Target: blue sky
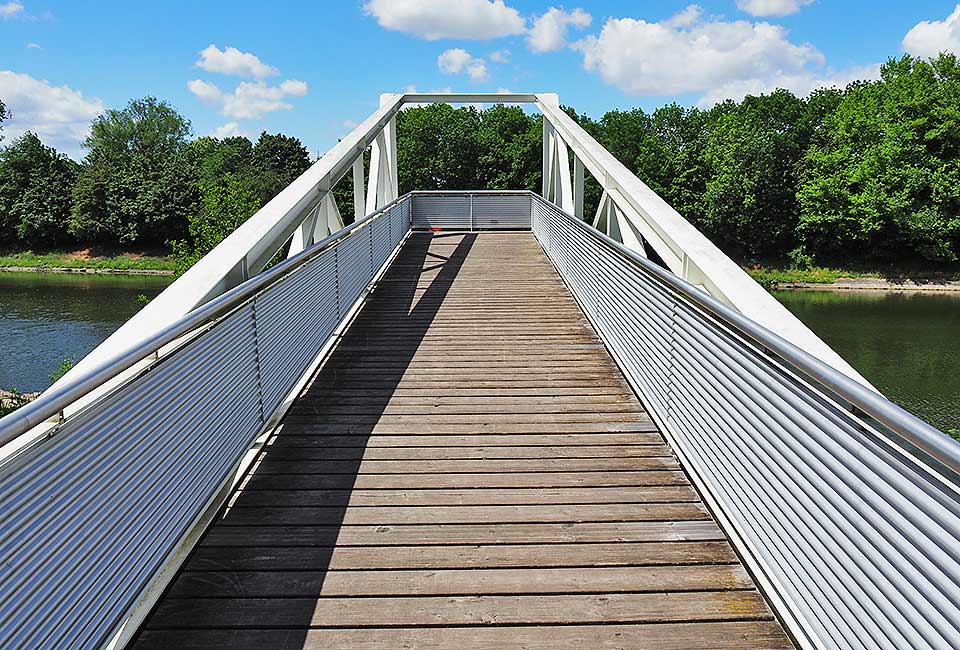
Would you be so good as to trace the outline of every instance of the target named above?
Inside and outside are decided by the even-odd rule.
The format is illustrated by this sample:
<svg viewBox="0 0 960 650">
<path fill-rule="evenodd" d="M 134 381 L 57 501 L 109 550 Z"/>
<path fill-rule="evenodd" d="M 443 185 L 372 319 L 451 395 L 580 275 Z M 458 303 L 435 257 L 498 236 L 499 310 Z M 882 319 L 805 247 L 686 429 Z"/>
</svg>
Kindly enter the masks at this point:
<svg viewBox="0 0 960 650">
<path fill-rule="evenodd" d="M 80 143 L 91 118 L 106 107 L 121 107 L 131 98 L 153 95 L 167 100 L 191 120 L 197 135 L 279 131 L 300 137 L 315 156 L 327 149 L 377 106 L 379 93 L 418 90 L 558 92 L 562 102 L 597 117 L 610 108 L 639 106 L 650 109 L 670 101 L 707 106 L 716 101 L 784 86 L 804 95 L 814 86 L 873 76 L 885 58 L 908 52 L 926 56 L 944 50 L 960 52 L 960 6 L 954 1 L 799 0 L 603 1 L 564 3 L 521 0 L 351 0 L 340 2 L 161 2 L 0 0 L 0 96 L 14 115 L 4 128 L 8 140 L 30 128 L 48 143 L 80 158 Z"/>
</svg>

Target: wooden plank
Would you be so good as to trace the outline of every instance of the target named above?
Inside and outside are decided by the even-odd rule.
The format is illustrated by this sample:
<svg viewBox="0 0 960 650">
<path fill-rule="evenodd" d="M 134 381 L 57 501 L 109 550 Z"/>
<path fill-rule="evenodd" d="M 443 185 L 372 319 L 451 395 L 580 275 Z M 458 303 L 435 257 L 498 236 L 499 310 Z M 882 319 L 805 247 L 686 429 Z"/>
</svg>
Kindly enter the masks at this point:
<svg viewBox="0 0 960 650">
<path fill-rule="evenodd" d="M 749 591 L 712 591 L 702 592 L 488 596 L 445 596 L 358 598 L 341 597 L 321 598 L 274 598 L 186 599 L 166 598 L 157 607 L 147 625 L 148 629 L 187 627 L 247 627 L 257 623 L 280 627 L 359 627 L 370 626 L 530 624 L 648 623 L 686 621 L 771 620 L 772 614 L 758 593 Z"/>
<path fill-rule="evenodd" d="M 232 497 L 231 504 L 237 507 L 264 507 L 272 505 L 292 507 L 329 506 L 367 506 L 400 505 L 419 506 L 436 505 L 440 506 L 459 505 L 564 505 L 616 503 L 620 504 L 641 503 L 700 503 L 699 496 L 686 484 L 659 486 L 623 487 L 523 487 L 514 488 L 490 487 L 446 488 L 442 487 L 424 488 L 363 488 L 354 486 L 308 489 L 300 489 L 289 487 L 261 487 L 250 481 Z"/>
<path fill-rule="evenodd" d="M 359 447 L 369 449 L 399 447 L 403 448 L 422 447 L 482 448 L 511 447 L 551 447 L 556 449 L 581 446 L 605 446 L 620 447 L 646 445 L 660 446 L 664 441 L 658 432 L 561 434 L 511 434 L 449 435 L 356 435 L 340 436 L 304 435 L 291 426 L 284 434 L 271 442 L 270 449 L 293 447 L 309 448 Z"/>
<path fill-rule="evenodd" d="M 244 572 L 229 571 L 183 572 L 168 592 L 168 598 L 281 598 L 359 596 L 413 596 L 608 593 L 630 593 L 741 590 L 752 588 L 752 582 L 741 565 L 693 565 L 662 567 L 539 567 L 535 570 L 521 569 L 477 568 L 470 569 L 311 571 L 266 571 Z"/>
<path fill-rule="evenodd" d="M 371 460 L 349 461 L 327 460 L 275 460 L 268 453 L 257 469 L 257 474 L 415 474 L 426 473 L 433 474 L 496 473 L 519 472 L 582 472 L 655 471 L 680 469 L 677 460 L 671 456 L 665 457 L 591 458 L 548 458 L 440 460 Z"/>
<path fill-rule="evenodd" d="M 475 460 L 479 459 L 490 460 L 541 459 L 545 460 L 603 458 L 672 457 L 672 450 L 664 445 L 544 446 L 525 447 L 503 446 L 377 447 L 366 447 L 362 445 L 353 447 L 332 447 L 328 446 L 308 448 L 270 445 L 266 452 L 266 457 L 273 460 L 363 460 L 367 461 L 382 460 Z"/>
<path fill-rule="evenodd" d="M 189 571 L 306 571 L 324 568 L 328 570 L 421 569 L 441 569 L 630 566 L 670 566 L 737 563 L 737 557 L 726 541 L 701 542 L 655 542 L 633 543 L 460 545 L 408 546 L 337 546 L 293 547 L 273 546 L 228 548 L 204 545 L 193 554 L 185 568 Z"/>
<path fill-rule="evenodd" d="M 493 424 L 546 424 L 587 423 L 594 425 L 601 423 L 639 423 L 651 421 L 646 414 L 633 412 L 576 412 L 572 413 L 484 413 L 480 414 L 470 413 L 432 415 L 428 414 L 406 415 L 385 414 L 381 416 L 365 414 L 347 415 L 332 414 L 301 416 L 288 416 L 288 421 L 301 422 L 305 419 L 322 424 L 351 424 L 402 425 L 422 431 L 431 425 L 443 425 L 472 424 L 484 429 Z"/>
<path fill-rule="evenodd" d="M 382 422 L 359 424 L 344 423 L 318 424 L 314 418 L 302 418 L 296 421 L 288 418 L 284 423 L 283 431 L 288 432 L 296 432 L 301 435 L 418 435 L 429 434 L 442 435 L 562 434 L 652 433 L 658 432 L 655 424 L 649 419 L 639 419 L 635 422 L 480 422 L 442 422 L 436 423 Z"/>
<path fill-rule="evenodd" d="M 462 524 L 383 526 L 251 526 L 245 527 L 213 526 L 204 539 L 203 545 L 223 546 L 328 546 L 334 543 L 340 546 L 499 544 L 533 544 L 544 545 L 566 543 L 677 541 L 718 541 L 726 539 L 714 521 L 705 519 L 694 521 L 650 522 L 619 522 L 491 524 L 467 525 Z"/>
<path fill-rule="evenodd" d="M 661 650 L 780 650 L 793 647 L 777 623 L 769 621 L 637 624 L 627 625 L 497 626 L 454 628 L 404 628 L 310 629 L 299 633 L 289 630 L 241 629 L 207 629 L 183 631 L 171 630 L 153 630 L 144 632 L 137 641 L 136 650 L 167 650 L 172 647 L 187 650 L 328 650 L 332 648 L 349 648 L 355 650 L 383 650 L 389 648 L 423 648 L 455 650 L 556 650 L 560 648 L 581 648 L 593 650 L 623 650 L 627 648 L 645 648 Z"/>
<path fill-rule="evenodd" d="M 311 474 L 293 475 L 254 473 L 246 483 L 246 489 L 296 489 L 300 490 L 345 489 L 419 489 L 452 488 L 530 488 L 648 486 L 663 486 L 688 485 L 689 481 L 681 471 L 622 471 L 618 472 L 541 472 L 535 473 L 517 472 L 498 474 L 471 473 L 467 474 L 357 474 L 325 475 Z"/>
<path fill-rule="evenodd" d="M 343 415 L 375 416 L 380 417 L 420 415 L 435 418 L 446 416 L 503 416 L 503 411 L 510 411 L 510 417 L 523 415 L 542 414 L 552 417 L 562 417 L 562 414 L 588 414 L 593 415 L 628 414 L 624 417 L 637 415 L 633 404 L 620 402 L 606 403 L 590 403 L 586 402 L 566 403 L 555 402 L 545 403 L 516 403 L 506 408 L 501 404 L 474 403 L 470 404 L 402 405 L 393 405 L 374 402 L 366 404 L 345 405 L 322 402 L 318 404 L 305 401 L 297 403 L 291 411 L 292 415 L 298 416 L 312 414 L 325 418 L 330 418 Z"/>
<path fill-rule="evenodd" d="M 641 503 L 637 504 L 516 505 L 438 506 L 423 507 L 408 506 L 376 506 L 349 508 L 335 507 L 284 507 L 280 506 L 235 508 L 214 525 L 219 526 L 280 525 L 387 525 L 436 524 L 573 522 L 675 521 L 709 519 L 706 509 L 700 503 L 667 503 L 661 504 Z"/>
<path fill-rule="evenodd" d="M 243 490 L 235 494 L 230 503 L 235 507 L 268 507 L 272 505 L 291 507 L 318 506 L 384 506 L 503 505 L 633 503 L 700 502 L 699 496 L 690 486 L 676 486 L 593 488 L 523 488 L 517 489 L 491 488 L 403 490 Z"/>
</svg>

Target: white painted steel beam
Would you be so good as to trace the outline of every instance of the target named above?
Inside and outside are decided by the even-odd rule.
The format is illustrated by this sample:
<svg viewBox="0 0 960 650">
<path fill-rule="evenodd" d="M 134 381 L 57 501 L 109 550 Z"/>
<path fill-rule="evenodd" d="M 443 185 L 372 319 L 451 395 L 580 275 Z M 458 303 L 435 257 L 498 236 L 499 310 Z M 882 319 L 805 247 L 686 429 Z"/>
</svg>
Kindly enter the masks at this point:
<svg viewBox="0 0 960 650">
<path fill-rule="evenodd" d="M 297 247 L 307 246 L 307 235 L 314 230 L 303 223 L 342 176 L 354 170 L 354 206 L 363 208 L 357 215 L 371 214 L 398 195 L 397 181 L 395 115 L 405 103 L 534 103 L 544 116 L 544 196 L 575 214 L 582 198 L 579 174 L 586 170 L 595 177 L 633 230 L 646 241 L 674 273 L 700 286 L 740 312 L 860 382 L 869 385 L 859 374 L 689 223 L 590 136 L 560 108 L 558 95 L 550 93 L 410 93 L 381 95 L 381 107 L 328 152 L 324 156 L 81 361 L 57 385 L 61 385 L 161 329 L 198 306 L 255 275 L 289 239 Z M 372 151 L 368 185 L 362 201 L 363 153 L 368 146 Z M 570 180 L 566 153 L 574 154 L 574 181 Z M 613 211 L 606 214 L 606 228 L 616 225 Z"/>
<path fill-rule="evenodd" d="M 753 320 L 864 385 L 871 386 L 855 369 L 750 277 L 743 270 L 604 148 L 560 108 L 556 95 L 538 94 L 536 104 L 552 127 L 608 193 L 611 198 L 676 275 L 704 287 L 708 292 Z"/>
<path fill-rule="evenodd" d="M 293 234 L 322 197 L 353 165 L 355 161 L 392 120 L 403 103 L 404 97 L 398 94 L 381 99 L 382 106 L 332 148 L 297 179 L 275 197 L 94 350 L 81 360 L 56 385 L 69 382 L 115 355 L 161 330 L 198 306 L 246 280 L 252 274 L 247 269 L 258 271 Z"/>
</svg>

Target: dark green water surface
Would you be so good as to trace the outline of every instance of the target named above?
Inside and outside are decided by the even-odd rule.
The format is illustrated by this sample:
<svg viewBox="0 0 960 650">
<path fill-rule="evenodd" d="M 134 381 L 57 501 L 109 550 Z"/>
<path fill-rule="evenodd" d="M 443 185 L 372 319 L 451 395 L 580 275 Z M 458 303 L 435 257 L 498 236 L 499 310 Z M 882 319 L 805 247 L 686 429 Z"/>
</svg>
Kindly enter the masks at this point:
<svg viewBox="0 0 960 650">
<path fill-rule="evenodd" d="M 137 300 L 138 293 L 153 298 L 171 282 L 168 277 L 58 274 L 0 272 L 0 388 L 16 388 L 24 392 L 43 390 L 51 384 L 49 376 L 65 357 L 82 358 L 141 308 Z"/>
<path fill-rule="evenodd" d="M 908 293 L 875 291 L 800 291 L 788 290 L 773 293 L 783 304 L 840 354 L 869 381 L 894 402 L 943 430 L 960 430 L 960 293 Z"/>
</svg>

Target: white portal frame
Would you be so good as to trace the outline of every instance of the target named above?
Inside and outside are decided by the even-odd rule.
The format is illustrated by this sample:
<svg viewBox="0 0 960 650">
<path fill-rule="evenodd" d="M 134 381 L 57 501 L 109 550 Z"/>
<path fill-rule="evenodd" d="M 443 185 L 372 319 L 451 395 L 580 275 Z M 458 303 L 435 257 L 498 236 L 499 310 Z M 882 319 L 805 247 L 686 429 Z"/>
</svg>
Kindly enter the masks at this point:
<svg viewBox="0 0 960 650">
<path fill-rule="evenodd" d="M 380 107 L 301 175 L 68 372 L 60 382 L 66 382 L 160 330 L 192 310 L 262 271 L 265 266 L 289 243 L 289 255 L 296 254 L 344 225 L 332 189 L 348 173 L 352 173 L 354 213 L 359 217 L 372 213 L 398 197 L 396 116 L 404 105 L 438 103 L 533 104 L 543 114 L 543 197 L 582 219 L 589 218 L 595 226 L 644 257 L 651 248 L 674 273 L 864 385 L 870 385 L 843 359 L 797 319 L 719 249 L 586 132 L 561 108 L 558 95 L 551 93 L 408 93 L 380 95 Z M 603 190 L 597 215 L 583 215 L 585 172 L 595 177 Z M 364 170 L 364 153 L 370 149 L 370 170 Z M 112 383 L 90 396 L 91 400 L 110 389 Z"/>
</svg>

